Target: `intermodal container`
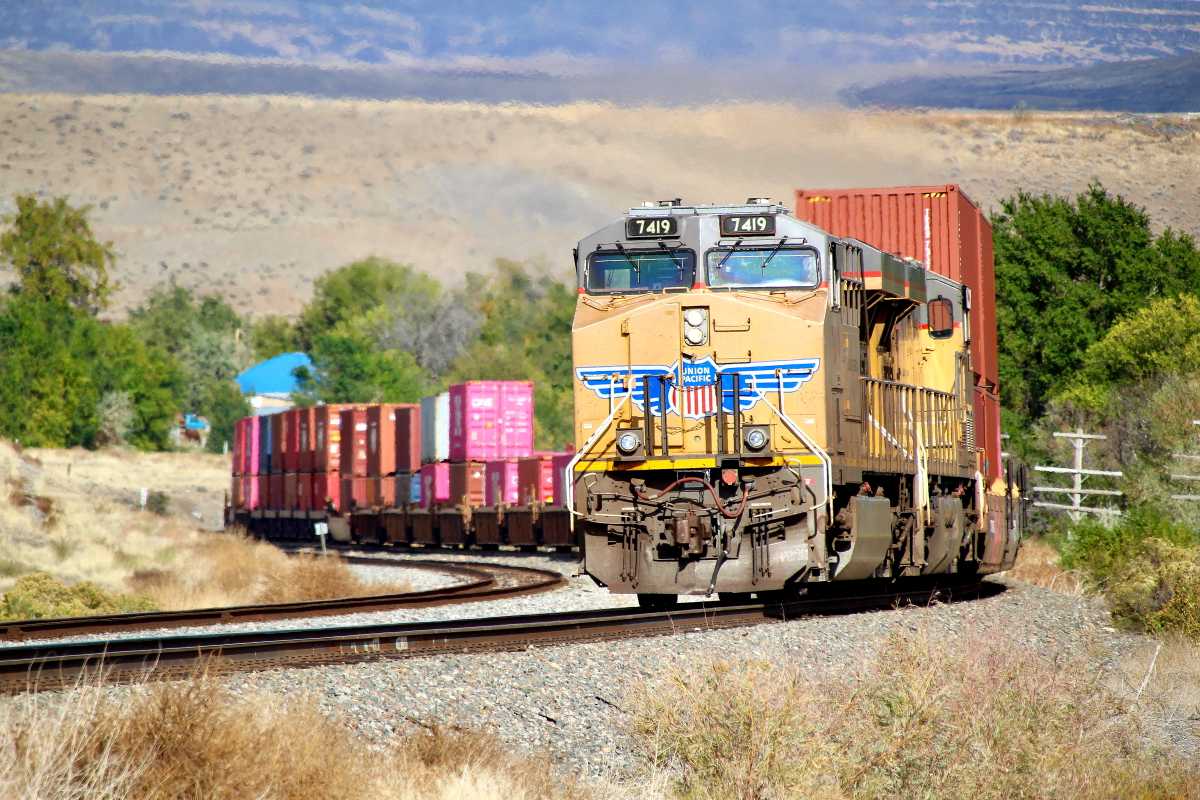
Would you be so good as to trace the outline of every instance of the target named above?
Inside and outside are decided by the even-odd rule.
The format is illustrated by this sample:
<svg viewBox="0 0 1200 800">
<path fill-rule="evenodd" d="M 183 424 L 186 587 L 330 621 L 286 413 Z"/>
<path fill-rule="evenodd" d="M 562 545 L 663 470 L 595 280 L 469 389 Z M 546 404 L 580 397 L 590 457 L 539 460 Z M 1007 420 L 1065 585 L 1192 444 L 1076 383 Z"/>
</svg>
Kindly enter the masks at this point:
<svg viewBox="0 0 1200 800">
<path fill-rule="evenodd" d="M 241 479 L 242 483 L 242 508 L 249 510 L 255 510 L 260 508 L 259 480 L 257 476 L 246 476 Z"/>
<path fill-rule="evenodd" d="M 425 397 L 420 400 L 421 460 L 422 464 L 445 461 L 449 459 L 450 421 L 450 397 L 448 391 L 438 394 Z"/>
<path fill-rule="evenodd" d="M 543 455 L 518 459 L 519 505 L 530 505 L 534 503 L 552 503 L 554 498 L 553 455 Z"/>
<path fill-rule="evenodd" d="M 285 477 L 283 473 L 272 473 L 268 476 L 269 480 L 269 494 L 267 507 L 274 510 L 280 510 L 285 508 L 286 491 L 285 482 Z"/>
<path fill-rule="evenodd" d="M 340 511 L 344 514 L 350 513 L 357 509 L 364 508 L 368 506 L 367 487 L 367 476 L 350 476 L 342 475 L 340 483 Z"/>
<path fill-rule="evenodd" d="M 814 224 L 835 236 L 855 238 L 889 253 L 921 261 L 928 269 L 968 286 L 971 293 L 972 366 L 975 373 L 977 444 L 985 448 L 985 472 L 992 480 L 1001 476 L 995 286 L 992 229 L 985 215 L 957 184 L 863 189 L 796 189 L 797 218 Z"/>
<path fill-rule="evenodd" d="M 395 477 L 395 490 L 397 498 L 396 507 L 410 506 L 419 506 L 421 497 L 420 490 L 420 475 L 419 470 L 415 472 L 400 472 Z"/>
<path fill-rule="evenodd" d="M 569 469 L 570 463 L 574 459 L 575 453 L 561 453 L 551 457 L 553 476 L 553 506 L 567 506 L 567 492 L 568 482 L 572 480 L 573 476 Z"/>
<path fill-rule="evenodd" d="M 313 472 L 339 472 L 341 468 L 341 412 L 344 406 L 336 405 L 322 405 L 313 408 L 314 447 Z"/>
<path fill-rule="evenodd" d="M 449 460 L 459 462 L 529 456 L 532 451 L 533 437 L 533 383 L 528 381 L 472 381 L 452 385 L 449 390 L 450 400 L 450 425 Z"/>
<path fill-rule="evenodd" d="M 283 441 L 283 458 L 284 472 L 298 472 L 300 455 L 300 431 L 299 427 L 300 409 L 289 409 L 283 413 L 284 436 Z"/>
<path fill-rule="evenodd" d="M 243 474 L 250 475 L 259 475 L 260 459 L 260 424 L 261 418 L 256 416 L 245 418 L 245 445 Z"/>
<path fill-rule="evenodd" d="M 231 495 L 229 499 L 232 508 L 243 508 L 242 498 L 243 492 L 243 478 L 236 475 L 231 477 Z"/>
<path fill-rule="evenodd" d="M 259 461 L 258 474 L 267 476 L 271 471 L 272 426 L 270 416 L 259 416 Z M 264 505 L 267 500 L 264 496 Z"/>
<path fill-rule="evenodd" d="M 430 508 L 433 504 L 449 502 L 450 498 L 449 465 L 445 462 L 437 462 L 423 465 L 420 471 L 420 508 Z"/>
<path fill-rule="evenodd" d="M 364 405 L 344 406 L 341 412 L 341 469 L 344 481 L 346 476 L 366 476 L 368 464 L 368 425 L 367 420 L 368 406 Z"/>
<path fill-rule="evenodd" d="M 246 444 L 246 418 L 239 418 L 235 422 L 233 441 L 233 449 L 231 465 L 233 476 L 239 477 L 245 474 Z M 240 495 L 240 488 L 237 493 Z"/>
<path fill-rule="evenodd" d="M 297 510 L 299 507 L 299 497 L 298 493 L 299 479 L 298 473 L 284 473 L 284 497 L 282 508 L 288 510 Z"/>
<path fill-rule="evenodd" d="M 312 510 L 312 499 L 313 485 L 311 473 L 298 473 L 296 487 L 296 510 L 306 512 Z"/>
<path fill-rule="evenodd" d="M 402 410 L 417 408 L 413 405 L 377 404 L 369 407 L 367 412 L 368 434 L 368 461 L 367 474 L 373 477 L 393 475 L 397 472 L 398 444 L 397 428 Z"/>
<path fill-rule="evenodd" d="M 486 498 L 485 463 L 469 462 L 456 463 L 452 462 L 449 468 L 450 500 L 453 504 L 474 507 L 483 506 Z"/>
<path fill-rule="evenodd" d="M 310 473 L 314 470 L 315 446 L 314 409 L 310 407 L 297 409 L 298 445 L 298 468 L 300 472 Z"/>
<path fill-rule="evenodd" d="M 261 474 L 255 477 L 257 499 L 258 501 L 258 508 L 263 509 L 269 508 L 269 475 Z"/>
<path fill-rule="evenodd" d="M 286 411 L 271 415 L 270 420 L 271 433 L 270 438 L 271 447 L 270 458 L 270 473 L 285 473 L 284 462 L 284 455 L 286 444 Z"/>
<path fill-rule="evenodd" d="M 396 504 L 396 483 L 394 474 L 387 476 L 368 476 L 366 480 L 367 506 L 373 508 L 394 508 Z"/>
<path fill-rule="evenodd" d="M 421 408 L 419 404 L 405 404 L 396 407 L 395 437 L 395 450 L 396 462 L 395 469 L 396 473 L 420 471 L 421 463 Z"/>
<path fill-rule="evenodd" d="M 495 461 L 487 462 L 485 474 L 486 493 L 485 498 L 485 506 L 494 507 L 502 503 L 509 505 L 517 505 L 520 501 L 518 466 L 518 459 L 506 459 Z"/>
<path fill-rule="evenodd" d="M 310 511 L 327 511 L 331 510 L 336 513 L 341 511 L 341 475 L 336 471 L 329 472 L 316 472 L 312 474 L 311 479 L 312 489 L 310 503 Z"/>
</svg>

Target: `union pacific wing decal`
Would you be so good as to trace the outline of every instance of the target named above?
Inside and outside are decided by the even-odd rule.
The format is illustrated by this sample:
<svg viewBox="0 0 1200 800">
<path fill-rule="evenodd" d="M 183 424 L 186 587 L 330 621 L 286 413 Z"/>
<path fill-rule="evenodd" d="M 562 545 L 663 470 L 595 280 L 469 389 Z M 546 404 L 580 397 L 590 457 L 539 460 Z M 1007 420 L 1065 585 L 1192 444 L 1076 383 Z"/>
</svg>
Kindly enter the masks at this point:
<svg viewBox="0 0 1200 800">
<path fill-rule="evenodd" d="M 690 418 L 699 418 L 716 415 L 718 401 L 726 413 L 733 413 L 736 404 L 743 411 L 753 408 L 762 396 L 793 393 L 816 374 L 820 364 L 819 358 L 770 361 L 717 365 L 710 357 L 679 362 L 669 365 L 637 365 L 632 368 L 631 403 L 644 412 L 646 405 L 646 383 L 649 387 L 650 414 L 661 417 L 664 403 L 668 412 Z M 625 397 L 630 369 L 624 365 L 576 368 L 576 378 L 601 399 L 619 400 Z"/>
</svg>

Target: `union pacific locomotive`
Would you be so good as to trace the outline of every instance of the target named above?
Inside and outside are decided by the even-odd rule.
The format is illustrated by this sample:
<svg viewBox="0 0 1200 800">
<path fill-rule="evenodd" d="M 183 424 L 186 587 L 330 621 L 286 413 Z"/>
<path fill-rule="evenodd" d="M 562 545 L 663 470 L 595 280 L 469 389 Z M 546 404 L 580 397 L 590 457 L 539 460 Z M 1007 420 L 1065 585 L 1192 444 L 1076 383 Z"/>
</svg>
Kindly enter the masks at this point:
<svg viewBox="0 0 1200 800">
<path fill-rule="evenodd" d="M 615 593 L 636 593 L 647 607 L 670 606 L 680 595 L 719 595 L 724 599 L 773 598 L 843 582 L 924 579 L 948 583 L 1011 568 L 1023 535 L 1023 475 L 1001 463 L 998 420 L 979 405 L 998 391 L 977 363 L 993 356 L 995 331 L 978 331 L 971 281 L 879 249 L 857 239 L 834 236 L 764 198 L 739 206 L 686 206 L 674 200 L 631 209 L 624 217 L 580 241 L 574 255 L 579 288 L 573 333 L 576 446 L 570 507 L 588 574 Z"/>
</svg>

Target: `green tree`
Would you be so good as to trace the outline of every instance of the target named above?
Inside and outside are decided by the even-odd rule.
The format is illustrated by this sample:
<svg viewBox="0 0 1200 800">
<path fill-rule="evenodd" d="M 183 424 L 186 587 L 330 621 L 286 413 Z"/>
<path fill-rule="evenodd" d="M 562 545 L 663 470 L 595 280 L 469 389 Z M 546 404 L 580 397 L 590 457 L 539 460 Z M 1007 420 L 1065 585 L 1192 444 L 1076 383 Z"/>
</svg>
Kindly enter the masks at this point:
<svg viewBox="0 0 1200 800">
<path fill-rule="evenodd" d="M 87 217 L 90 207 L 76 208 L 69 205 L 67 197 L 57 197 L 50 201 L 39 202 L 34 194 L 16 196 L 17 212 L 2 219 L 11 227 L 0 236 L 0 251 L 19 277 L 19 289 L 22 293 L 74 306 L 94 314 L 107 305 L 107 299 L 113 288 L 109 285 L 108 269 L 114 262 L 111 242 L 99 243 L 93 237 Z"/>
<path fill-rule="evenodd" d="M 477 298 L 477 306 L 484 319 L 477 341 L 452 363 L 449 380 L 531 380 L 535 382 L 535 438 L 538 449 L 559 449 L 574 438 L 573 419 L 573 384 L 571 353 L 571 329 L 576 297 L 565 284 L 549 276 L 535 278 L 519 263 L 499 259 L 494 277 L 469 276 L 468 295 Z"/>
<path fill-rule="evenodd" d="M 1007 410 L 1026 423 L 1042 415 L 1048 400 L 1067 385 L 1083 365 L 1086 351 L 1104 336 L 1120 317 L 1139 309 L 1156 297 L 1173 297 L 1193 289 L 1200 278 L 1200 255 L 1191 237 L 1168 230 L 1155 238 L 1144 209 L 1108 194 L 1100 185 L 1093 185 L 1073 201 L 1048 195 L 1034 196 L 1023 192 L 1002 202 L 1001 212 L 992 216 L 996 258 L 997 321 L 1002 399 Z"/>
<path fill-rule="evenodd" d="M 401 265 L 376 256 L 343 266 L 326 274 L 314 281 L 314 296 L 303 310 L 296 324 L 297 338 L 301 350 L 307 352 L 312 349 L 317 336 L 334 328 L 341 323 L 354 319 L 383 304 L 388 297 L 396 294 L 415 282 L 423 283 L 432 281 L 435 287 L 437 282 L 408 265 Z"/>
<path fill-rule="evenodd" d="M 258 362 L 267 360 L 286 353 L 297 352 L 302 349 L 297 330 L 289 318 L 279 315 L 266 315 L 254 321 L 249 334 L 249 343 Z"/>
<path fill-rule="evenodd" d="M 312 369 L 301 367 L 296 370 L 298 385 L 297 399 L 304 405 L 319 401 L 327 403 L 353 403 L 376 402 L 409 403 L 416 402 L 425 390 L 427 376 L 410 353 L 399 350 L 379 350 L 375 341 L 363 331 L 347 323 L 317 336 L 311 351 Z"/>
</svg>

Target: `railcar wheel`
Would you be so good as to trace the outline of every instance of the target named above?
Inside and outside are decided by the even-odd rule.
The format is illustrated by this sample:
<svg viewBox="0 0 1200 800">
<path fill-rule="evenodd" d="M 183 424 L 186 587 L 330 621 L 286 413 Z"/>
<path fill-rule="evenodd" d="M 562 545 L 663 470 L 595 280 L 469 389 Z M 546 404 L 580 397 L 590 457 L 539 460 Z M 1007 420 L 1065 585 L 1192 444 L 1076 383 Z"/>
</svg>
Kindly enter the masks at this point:
<svg viewBox="0 0 1200 800">
<path fill-rule="evenodd" d="M 639 606 L 644 609 L 658 611 L 668 610 L 677 607 L 679 603 L 677 595 L 661 594 L 639 594 L 638 597 Z"/>
</svg>

